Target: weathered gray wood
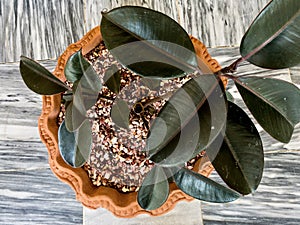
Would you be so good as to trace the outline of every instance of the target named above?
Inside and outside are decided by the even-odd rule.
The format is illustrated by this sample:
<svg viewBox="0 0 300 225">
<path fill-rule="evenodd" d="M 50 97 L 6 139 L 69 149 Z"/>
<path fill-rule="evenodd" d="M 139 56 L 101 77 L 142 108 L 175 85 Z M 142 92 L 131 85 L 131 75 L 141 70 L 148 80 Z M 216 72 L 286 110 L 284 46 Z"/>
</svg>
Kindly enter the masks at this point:
<svg viewBox="0 0 300 225">
<path fill-rule="evenodd" d="M 87 0 L 87 23 L 86 27 L 89 29 L 99 24 L 101 16 L 99 14 L 104 9 L 111 9 L 118 6 L 131 5 L 135 5 L 147 7 L 163 12 L 174 19 L 185 28 L 188 33 L 200 39 L 208 46 L 226 46 L 239 45 L 239 44 L 244 33 L 255 17 L 269 0 L 250 0 L 246 1 L 236 0 L 211 0 L 207 1 L 185 0 L 178 0 L 174 1 L 170 0 L 165 1 L 147 0 L 115 0 L 111 1 L 109 0 L 99 1 Z M 96 17 L 93 15 L 99 15 Z"/>
<path fill-rule="evenodd" d="M 106 10 L 110 10 L 116 7 L 131 5 L 137 6 L 141 6 L 157 10 L 166 14 L 172 18 L 176 20 L 178 19 L 178 10 L 177 6 L 176 1 L 172 0 L 161 1 L 153 0 L 102 0 L 100 1 L 86 0 L 86 14 L 87 18 L 86 21 L 86 25 L 87 29 L 90 29 L 96 26 L 100 25 L 101 17 L 101 11 Z"/>
<path fill-rule="evenodd" d="M 0 172 L 0 224 L 3 225 L 13 224 L 22 225 L 43 224 L 54 225 L 65 225 L 82 224 L 82 208 L 79 203 L 74 200 L 75 195 L 66 184 L 61 183 L 57 179 L 49 169 L 22 170 L 20 171 Z"/>
<path fill-rule="evenodd" d="M 41 110 L 41 97 L 37 95 L 28 89 L 22 80 L 19 70 L 19 63 L 8 63 L 6 64 L 0 64 L 0 77 L 1 81 L 0 104 L 0 121 L 2 125 L 26 125 L 37 126 L 37 118 L 40 114 Z M 54 69 L 56 62 L 54 61 L 50 61 L 43 65 L 51 71 Z M 19 112 L 18 114 L 15 112 Z"/>
<path fill-rule="evenodd" d="M 31 170 L 44 168 L 48 168 L 47 161 L 48 161 L 47 156 L 47 151 L 44 145 L 38 140 L 30 140 L 26 141 L 22 140 L 9 140 L 0 140 L 0 172 L 4 172 L 17 171 L 21 169 L 27 170 Z M 38 133 L 32 133 L 37 137 L 38 137 Z M 14 129 L 20 129 L 18 127 Z"/>
<path fill-rule="evenodd" d="M 11 62 L 18 61 L 21 54 L 37 59 L 46 59 L 58 57 L 68 45 L 78 40 L 84 33 L 84 21 L 83 0 L 72 1 L 66 0 L 51 0 L 47 1 L 25 0 L 0 0 L 0 7 L 0 62 Z"/>
<path fill-rule="evenodd" d="M 22 81 L 18 69 L 19 63 L 8 63 L 6 64 L 0 64 L 0 82 L 1 86 L 0 97 L 0 224 L 6 225 L 11 224 L 78 224 L 82 223 L 82 208 L 80 203 L 76 202 L 74 193 L 68 185 L 64 184 L 57 179 L 49 169 L 47 148 L 41 143 L 39 136 L 37 126 L 37 120 L 41 110 L 41 98 L 27 88 Z M 53 70 L 56 63 L 55 61 L 42 62 L 49 70 Z"/>
<path fill-rule="evenodd" d="M 19 63 L 8 63 L 6 64 L 0 64 L 0 81 L 1 85 L 0 98 L 0 171 L 9 171 L 23 169 L 44 168 L 48 168 L 47 161 L 48 154 L 45 146 L 41 143 L 37 127 L 37 122 L 41 109 L 41 97 L 37 95 L 28 89 L 22 80 L 19 71 Z M 51 71 L 55 68 L 56 61 L 49 61 L 42 64 Z"/>
<path fill-rule="evenodd" d="M 204 1 L 182 0 L 177 0 L 180 11 L 180 22 L 187 32 L 202 40 L 205 45 L 210 47 L 239 45 L 239 44 L 244 33 L 253 20 L 259 12 L 269 0 L 249 0 L 245 1 L 239 0 L 208 0 Z"/>
<path fill-rule="evenodd" d="M 99 24 L 101 19 L 100 12 L 105 8 L 109 9 L 123 5 L 140 5 L 161 11 L 175 19 L 191 34 L 197 37 L 209 46 L 227 46 L 238 45 L 244 32 L 258 12 L 268 0 L 251 0 L 247 1 L 237 0 L 169 0 L 165 1 L 149 0 L 81 0 L 77 1 L 59 0 L 40 1 L 34 0 L 0 0 L 0 62 L 17 61 L 22 54 L 38 59 L 46 59 L 58 57 L 68 45 L 80 39 L 86 31 Z M 66 185 L 60 182 L 48 168 L 46 149 L 39 139 L 36 127 L 41 105 L 40 97 L 29 91 L 21 81 L 17 63 L 0 65 L 0 224 L 82 224 L 82 208 L 80 203 L 76 202 L 74 192 Z M 262 182 L 254 196 L 247 196 L 233 203 L 225 204 L 216 204 L 202 203 L 204 224 L 299 224 L 300 198 L 299 192 L 300 158 L 299 146 L 300 134 L 300 126 L 297 126 L 292 141 L 288 144 L 282 144 L 275 141 L 266 133 L 261 132 L 265 147 L 266 157 L 265 169 Z M 239 69 L 240 74 L 266 75 L 272 75 L 290 80 L 300 84 L 300 71 L 299 66 L 289 70 L 271 71 L 263 70 L 245 63 Z M 238 57 L 238 48 L 215 48 L 210 50 L 224 66 L 229 64 Z M 97 217 L 105 216 L 106 221 L 115 220 L 110 214 L 100 209 Z M 47 61 L 45 65 L 52 70 L 55 66 L 55 61 Z M 237 96 L 236 103 L 242 104 L 240 99 L 235 88 L 229 90 Z M 191 211 L 182 211 L 187 221 L 191 218 Z M 147 218 L 148 224 L 154 224 L 153 218 Z M 218 179 L 217 175 L 213 174 L 213 179 Z M 144 219 L 140 224 L 146 224 Z"/>
<path fill-rule="evenodd" d="M 0 4 L 0 62 L 6 62 L 17 61 L 21 54 L 38 59 L 42 59 L 57 58 L 68 45 L 80 39 L 86 31 L 100 24 L 102 10 L 127 5 L 135 5 L 147 7 L 160 11 L 168 15 L 180 23 L 188 32 L 201 40 L 208 46 L 226 46 L 239 45 L 242 36 L 245 31 L 257 14 L 269 0 L 250 0 L 246 1 L 238 0 L 208 0 L 204 1 L 188 0 L 167 0 L 163 1 L 151 0 L 83 0 L 76 1 L 60 0 L 39 1 L 32 0 L 2 0 Z"/>
</svg>

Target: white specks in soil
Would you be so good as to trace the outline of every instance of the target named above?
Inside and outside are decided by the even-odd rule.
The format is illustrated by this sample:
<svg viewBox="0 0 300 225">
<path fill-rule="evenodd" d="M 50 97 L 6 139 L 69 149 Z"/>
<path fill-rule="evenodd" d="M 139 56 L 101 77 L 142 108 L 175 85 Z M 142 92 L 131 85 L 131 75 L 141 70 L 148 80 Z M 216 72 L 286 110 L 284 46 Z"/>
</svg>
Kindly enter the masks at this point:
<svg viewBox="0 0 300 225">
<path fill-rule="evenodd" d="M 104 85 L 101 91 L 97 103 L 86 113 L 92 125 L 92 134 L 93 138 L 92 151 L 90 158 L 84 167 L 88 174 L 93 184 L 97 186 L 107 186 L 115 188 L 121 192 L 130 192 L 138 190 L 145 176 L 153 166 L 152 162 L 148 160 L 146 154 L 142 151 L 145 145 L 151 121 L 156 117 L 159 111 L 165 103 L 168 97 L 162 99 L 158 96 L 163 96 L 181 87 L 191 77 L 177 78 L 170 80 L 164 80 L 160 82 L 160 86 L 154 90 L 150 89 L 141 82 L 141 77 L 122 67 L 107 50 L 103 42 L 84 57 L 91 63 L 98 74 L 102 82 L 106 70 L 113 64 L 117 66 L 121 71 L 121 89 L 118 95 L 112 92 Z M 113 103 L 118 98 L 126 101 L 131 111 L 129 119 L 129 130 L 116 126 L 110 117 L 110 113 Z M 186 164 L 189 169 L 193 168 L 196 158 Z M 64 108 L 63 105 L 59 117 L 59 124 L 64 116 Z"/>
</svg>

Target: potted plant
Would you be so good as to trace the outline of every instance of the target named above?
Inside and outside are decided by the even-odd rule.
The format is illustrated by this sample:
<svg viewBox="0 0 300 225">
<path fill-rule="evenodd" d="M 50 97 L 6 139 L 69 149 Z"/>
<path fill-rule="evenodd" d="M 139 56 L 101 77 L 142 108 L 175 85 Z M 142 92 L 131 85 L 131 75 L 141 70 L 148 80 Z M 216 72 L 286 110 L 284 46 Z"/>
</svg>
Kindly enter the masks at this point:
<svg viewBox="0 0 300 225">
<path fill-rule="evenodd" d="M 58 65 L 53 75 L 39 64 L 25 57 L 21 57 L 20 70 L 24 81 L 30 89 L 43 96 L 43 110 L 39 123 L 41 136 L 49 151 L 51 169 L 60 178 L 71 185 L 77 193 L 77 197 L 84 205 L 94 208 L 101 206 L 110 209 L 115 215 L 128 217 L 143 213 L 158 215 L 171 209 L 177 200 L 194 198 L 212 202 L 229 202 L 255 191 L 261 180 L 264 162 L 263 147 L 258 131 L 246 112 L 231 101 L 231 97 L 223 87 L 228 78 L 233 81 L 252 115 L 267 133 L 279 141 L 286 143 L 290 141 L 295 125 L 300 122 L 300 91 L 296 86 L 285 81 L 263 77 L 239 76 L 236 71 L 241 62 L 246 61 L 261 67 L 273 69 L 285 68 L 297 65 L 300 61 L 299 46 L 300 4 L 299 0 L 272 0 L 262 11 L 254 21 L 242 39 L 240 50 L 242 57 L 227 67 L 221 69 L 216 62 L 210 58 L 204 46 L 197 40 L 189 36 L 177 23 L 167 16 L 149 9 L 131 6 L 121 7 L 102 13 L 101 34 L 99 27 L 92 30 L 79 42 L 71 45 L 58 61 Z M 135 165 L 125 168 L 138 174 L 135 180 L 118 171 L 126 180 L 125 184 L 113 186 L 109 179 L 120 182 L 116 176 L 111 177 L 111 171 L 93 178 L 115 161 Z M 210 171 L 203 175 L 197 173 L 199 166 L 204 164 L 206 156 L 227 186 L 228 188 L 206 177 Z M 91 164 L 98 170 L 95 174 Z"/>
</svg>

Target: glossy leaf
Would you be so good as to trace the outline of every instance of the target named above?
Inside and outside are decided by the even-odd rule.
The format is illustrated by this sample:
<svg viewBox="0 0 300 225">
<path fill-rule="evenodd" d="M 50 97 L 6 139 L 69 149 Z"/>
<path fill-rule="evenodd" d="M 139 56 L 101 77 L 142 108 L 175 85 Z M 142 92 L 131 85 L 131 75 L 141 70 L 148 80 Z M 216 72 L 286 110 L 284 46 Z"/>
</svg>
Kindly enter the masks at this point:
<svg viewBox="0 0 300 225">
<path fill-rule="evenodd" d="M 68 59 L 64 70 L 65 76 L 67 79 L 69 81 L 73 83 L 78 80 L 80 80 L 82 76 L 86 73 L 96 73 L 94 72 L 93 71 L 92 66 L 89 62 L 85 60 L 82 54 L 81 50 L 76 52 Z"/>
<path fill-rule="evenodd" d="M 212 145 L 206 152 L 212 162 L 213 166 L 228 186 L 242 194 L 248 194 L 254 192 L 257 188 L 261 180 L 264 166 L 264 160 L 263 145 L 256 127 L 246 113 L 234 103 L 228 102 L 228 116 L 225 136 L 216 141 L 224 142 L 223 143 L 220 149 Z"/>
<path fill-rule="evenodd" d="M 83 98 L 79 91 L 78 90 L 77 94 L 73 94 L 72 96 L 72 100 L 66 106 L 65 121 L 65 125 L 68 131 L 72 132 L 78 129 L 86 119 L 87 108 L 85 107 L 86 103 L 84 101 L 84 96 Z M 91 101 L 90 103 L 91 105 L 95 104 L 96 100 L 96 94 L 89 99 L 87 99 L 87 101 Z M 73 92 L 76 93 L 78 85 L 80 81 L 78 79 L 73 85 Z"/>
<path fill-rule="evenodd" d="M 121 73 L 119 69 L 118 69 L 116 65 L 112 65 L 111 67 L 106 70 L 104 77 L 104 81 L 105 85 L 109 88 L 109 90 L 115 93 L 116 94 L 118 94 L 120 90 L 121 80 Z"/>
<path fill-rule="evenodd" d="M 73 103 L 72 107 L 75 108 L 72 112 L 72 121 L 79 120 L 83 121 L 81 117 L 85 116 L 87 111 L 97 102 L 99 93 L 102 87 L 101 81 L 91 65 L 87 67 L 82 63 L 83 66 L 81 68 L 82 75 L 80 79 L 75 81 L 73 85 Z M 74 125 L 76 123 L 80 126 L 80 122 L 74 122 L 73 124 L 73 130 L 75 130 L 79 127 Z M 68 128 L 70 128 L 69 125 Z"/>
<path fill-rule="evenodd" d="M 144 209 L 149 210 L 153 210 L 158 208 L 163 205 L 163 203 L 167 200 L 169 193 L 169 185 L 167 176 L 166 176 L 162 167 L 155 166 L 146 176 L 139 190 L 138 195 L 138 202 L 140 206 Z"/>
<path fill-rule="evenodd" d="M 70 101 L 66 107 L 65 118 L 65 125 L 68 131 L 71 132 L 72 132 L 78 129 L 86 119 L 86 114 L 82 114 L 74 105 L 72 100 L 71 103 Z"/>
<path fill-rule="evenodd" d="M 181 168 L 174 176 L 175 182 L 178 187 L 185 193 L 197 199 L 207 201 L 209 202 L 222 203 L 234 201 L 240 197 L 240 195 L 232 190 L 229 189 L 202 175 L 194 172 L 185 168 Z"/>
<path fill-rule="evenodd" d="M 51 95 L 61 93 L 69 89 L 65 84 L 61 81 L 45 68 L 41 65 L 33 60 L 28 58 L 24 56 L 21 56 L 20 65 L 20 72 L 24 81 L 28 88 L 35 92 L 36 93 L 43 95 Z"/>
<path fill-rule="evenodd" d="M 83 76 L 78 83 L 77 83 L 75 88 L 73 88 L 74 96 L 73 94 L 74 104 L 78 107 L 76 108 L 81 108 L 87 110 L 96 103 L 97 99 L 98 99 L 98 95 L 102 87 L 101 81 L 100 80 L 97 74 L 90 76 L 89 77 L 90 73 L 88 76 Z M 77 101 L 78 98 L 78 103 Z M 81 106 L 78 105 L 80 104 Z"/>
<path fill-rule="evenodd" d="M 143 77 L 141 80 L 141 84 L 147 87 L 151 90 L 153 90 L 158 91 L 158 90 L 160 87 L 161 80 L 159 79 L 150 79 L 152 78 Z"/>
<path fill-rule="evenodd" d="M 65 69 L 65 75 L 68 80 L 73 83 L 73 93 L 72 104 L 69 105 L 66 112 L 66 126 L 69 131 L 73 131 L 77 129 L 82 123 L 85 119 L 86 112 L 95 104 L 98 98 L 99 91 L 101 90 L 102 86 L 101 82 L 97 74 L 90 63 L 86 60 L 84 58 L 80 50 L 71 56 L 67 62 Z"/>
<path fill-rule="evenodd" d="M 114 103 L 111 110 L 111 118 L 114 123 L 118 126 L 122 128 L 129 129 L 129 120 L 130 110 L 128 105 L 127 102 L 121 99 L 117 99 Z"/>
<path fill-rule="evenodd" d="M 92 139 L 92 134 L 90 122 L 86 119 L 85 121 L 79 129 L 73 132 L 69 132 L 66 128 L 64 120 L 63 122 L 60 126 L 58 133 L 59 147 L 60 153 L 66 163 L 73 167 L 81 167 L 88 159 L 91 151 Z"/>
<path fill-rule="evenodd" d="M 249 77 L 242 77 L 235 80 L 235 83 L 247 106 L 257 121 L 271 136 L 280 141 L 286 143 L 290 141 L 295 125 L 300 122 L 300 90 L 294 85 L 283 80 L 267 78 Z"/>
<path fill-rule="evenodd" d="M 64 101 L 61 102 L 65 105 L 64 106 L 66 110 L 68 106 L 70 106 L 68 105 L 72 103 L 72 99 L 71 101 L 66 101 L 62 102 Z"/>
<path fill-rule="evenodd" d="M 180 131 L 167 143 L 168 144 L 152 155 L 150 155 L 150 160 L 160 165 L 167 166 L 183 166 L 185 162 L 196 156 L 196 155 L 204 149 L 209 141 L 209 139 L 211 132 L 211 115 L 209 105 L 207 102 L 199 109 L 198 114 L 196 114 L 192 117 L 186 126 L 182 127 Z"/>
<path fill-rule="evenodd" d="M 62 97 L 63 101 L 67 102 L 71 102 L 73 99 L 73 94 L 72 90 L 69 90 L 65 92 Z"/>
<path fill-rule="evenodd" d="M 145 76 L 159 78 L 167 78 L 183 76 L 185 72 L 193 72 L 197 67 L 197 62 L 193 45 L 187 33 L 179 24 L 169 17 L 159 12 L 146 8 L 134 6 L 127 6 L 116 8 L 108 12 L 102 13 L 101 32 L 106 46 L 110 51 L 122 64 L 140 75 Z"/>
<path fill-rule="evenodd" d="M 299 43 L 300 39 L 300 0 L 272 0 L 258 16 L 245 34 L 241 43 L 240 51 L 242 56 L 248 60 L 251 63 L 261 67 L 276 69 L 291 67 L 300 63 L 300 47 Z"/>
<path fill-rule="evenodd" d="M 190 80 L 184 84 L 182 88 L 177 91 L 163 107 L 151 126 L 147 142 L 146 150 L 150 156 L 152 161 L 159 163 L 165 166 L 169 166 L 180 165 L 192 158 L 207 147 L 223 130 L 226 118 L 226 104 L 224 96 L 224 92 L 222 84 L 212 75 L 202 75 L 198 77 Z"/>
</svg>

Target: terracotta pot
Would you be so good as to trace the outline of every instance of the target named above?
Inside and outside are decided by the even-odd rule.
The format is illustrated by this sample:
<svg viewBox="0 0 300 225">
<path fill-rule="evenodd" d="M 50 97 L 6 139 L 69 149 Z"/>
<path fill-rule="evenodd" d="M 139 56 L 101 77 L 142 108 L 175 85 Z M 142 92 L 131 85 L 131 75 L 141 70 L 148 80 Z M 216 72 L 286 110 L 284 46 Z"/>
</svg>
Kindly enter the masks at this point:
<svg viewBox="0 0 300 225">
<path fill-rule="evenodd" d="M 178 189 L 174 183 L 170 183 L 170 194 L 166 203 L 158 209 L 151 211 L 147 211 L 141 208 L 136 201 L 137 193 L 121 193 L 112 188 L 106 187 L 97 187 L 93 185 L 86 171 L 82 168 L 73 168 L 66 164 L 60 155 L 58 147 L 58 131 L 57 118 L 60 111 L 61 94 L 50 96 L 43 96 L 43 107 L 41 115 L 39 119 L 39 128 L 41 139 L 47 147 L 49 154 L 49 160 L 50 168 L 56 176 L 64 182 L 68 183 L 75 191 L 77 200 L 81 202 L 85 206 L 94 209 L 100 207 L 106 208 L 119 217 L 133 217 L 142 213 L 149 214 L 155 216 L 165 213 L 173 208 L 178 201 L 184 200 L 191 201 L 193 198 L 185 194 Z M 60 57 L 54 73 L 58 78 L 65 81 L 64 72 L 64 68 L 67 61 L 70 56 L 77 51 L 82 48 L 83 55 L 87 53 L 98 45 L 102 39 L 100 32 L 100 28 L 96 27 L 89 32 L 78 42 L 69 46 L 66 50 Z M 215 72 L 221 69 L 218 63 L 210 57 L 204 45 L 195 38 L 191 37 L 196 50 L 197 55 L 204 61 L 211 71 Z M 207 177 L 213 169 L 211 164 L 205 156 L 196 163 L 195 169 Z"/>
</svg>

